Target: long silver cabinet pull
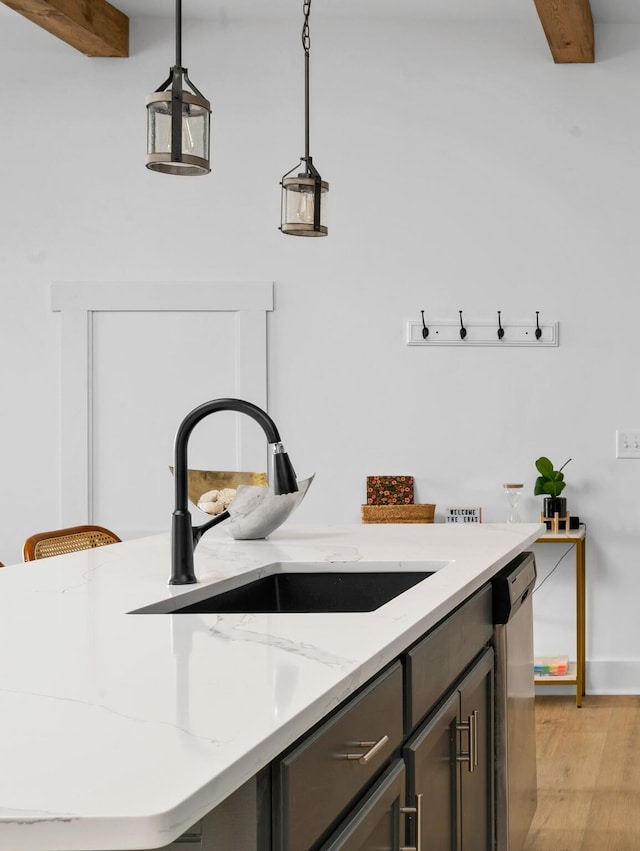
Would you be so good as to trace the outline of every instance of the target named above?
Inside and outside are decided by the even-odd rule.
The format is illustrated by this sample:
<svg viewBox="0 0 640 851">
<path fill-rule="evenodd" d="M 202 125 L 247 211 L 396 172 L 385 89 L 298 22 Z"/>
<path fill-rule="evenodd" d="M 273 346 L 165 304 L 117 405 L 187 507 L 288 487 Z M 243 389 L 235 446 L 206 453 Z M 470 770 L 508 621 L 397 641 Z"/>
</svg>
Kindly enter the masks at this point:
<svg viewBox="0 0 640 851">
<path fill-rule="evenodd" d="M 416 814 L 416 846 L 401 846 L 399 851 L 422 851 L 422 807 L 423 795 L 419 793 L 416 797 L 416 807 L 400 807 L 400 813 L 405 814 Z"/>
<path fill-rule="evenodd" d="M 454 725 L 457 732 L 461 733 L 465 732 L 469 734 L 469 749 L 466 753 L 462 752 L 456 755 L 456 762 L 465 762 L 469 764 L 469 770 L 472 771 L 471 748 L 471 720 L 467 722 L 459 722 Z"/>
<path fill-rule="evenodd" d="M 456 724 L 456 731 L 468 733 L 468 744 L 469 748 L 467 752 L 456 756 L 456 762 L 467 762 L 469 772 L 473 772 L 478 763 L 478 748 L 477 733 L 478 729 L 477 724 L 478 711 L 475 709 L 466 722 L 460 722 Z"/>
<path fill-rule="evenodd" d="M 364 741 L 349 743 L 353 746 L 361 748 L 369 748 L 365 753 L 348 753 L 338 755 L 340 759 L 357 760 L 361 764 L 365 765 L 386 745 L 389 740 L 388 735 L 384 735 L 378 742 Z"/>
<path fill-rule="evenodd" d="M 473 752 L 473 761 L 474 767 L 478 767 L 479 755 L 479 727 L 478 722 L 479 718 L 479 714 L 478 710 L 474 710 L 470 719 L 472 721 L 473 737 L 472 754 Z"/>
</svg>

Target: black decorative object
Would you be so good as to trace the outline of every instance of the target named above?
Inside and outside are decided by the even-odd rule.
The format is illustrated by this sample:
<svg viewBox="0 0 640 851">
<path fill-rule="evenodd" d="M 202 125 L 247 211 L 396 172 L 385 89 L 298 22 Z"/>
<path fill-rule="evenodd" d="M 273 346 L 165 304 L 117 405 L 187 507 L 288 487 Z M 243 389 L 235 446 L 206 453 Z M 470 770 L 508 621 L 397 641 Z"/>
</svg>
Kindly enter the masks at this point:
<svg viewBox="0 0 640 851">
<path fill-rule="evenodd" d="M 427 339 L 429 335 L 429 330 L 426 324 L 424 316 L 424 310 L 421 310 L 422 322 L 423 327 L 422 328 L 422 335 L 423 339 Z"/>
<path fill-rule="evenodd" d="M 460 325 L 460 332 L 459 330 L 460 337 L 463 341 L 466 338 L 467 334 L 467 330 L 464 325 L 462 315 L 463 311 L 461 310 L 459 311 Z"/>
<path fill-rule="evenodd" d="M 537 340 L 540 340 L 542 336 L 542 330 L 539 325 L 539 311 L 536 311 L 536 325 L 535 336 Z"/>
<path fill-rule="evenodd" d="M 561 518 L 565 518 L 567 511 L 567 499 L 564 497 L 546 497 L 543 501 L 543 509 L 544 517 L 550 519 L 554 518 L 556 514 Z"/>
</svg>

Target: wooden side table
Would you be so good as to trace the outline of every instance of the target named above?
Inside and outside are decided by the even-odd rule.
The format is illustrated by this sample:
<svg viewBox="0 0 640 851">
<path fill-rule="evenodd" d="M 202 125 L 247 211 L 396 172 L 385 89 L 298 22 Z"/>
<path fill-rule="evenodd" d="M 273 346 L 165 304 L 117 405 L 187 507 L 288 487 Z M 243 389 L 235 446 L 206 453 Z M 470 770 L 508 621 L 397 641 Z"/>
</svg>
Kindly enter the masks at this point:
<svg viewBox="0 0 640 851">
<path fill-rule="evenodd" d="M 561 685 L 576 685 L 576 707 L 582 707 L 582 698 L 585 693 L 586 667 L 586 532 L 584 528 L 574 530 L 553 532 L 549 531 L 539 537 L 535 543 L 573 544 L 575 549 L 576 589 L 576 661 L 570 663 L 569 670 L 566 676 L 535 676 L 535 684 L 540 686 Z"/>
</svg>

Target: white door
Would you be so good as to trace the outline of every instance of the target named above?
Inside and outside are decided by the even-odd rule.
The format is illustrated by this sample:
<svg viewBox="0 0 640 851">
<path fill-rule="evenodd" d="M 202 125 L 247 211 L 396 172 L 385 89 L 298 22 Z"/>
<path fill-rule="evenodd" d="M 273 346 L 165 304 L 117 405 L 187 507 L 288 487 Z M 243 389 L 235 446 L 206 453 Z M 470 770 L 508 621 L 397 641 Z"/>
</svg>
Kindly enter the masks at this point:
<svg viewBox="0 0 640 851">
<path fill-rule="evenodd" d="M 53 287 L 53 309 L 62 311 L 61 452 L 61 526 L 95 523 L 111 528 L 124 539 L 169 529 L 173 503 L 173 481 L 169 468 L 173 463 L 173 442 L 178 426 L 187 413 L 202 402 L 221 397 L 243 398 L 267 408 L 266 317 L 273 304 L 272 283 L 250 284 L 58 284 Z M 251 419 L 228 411 L 209 416 L 194 429 L 189 448 L 189 467 L 204 470 L 266 470 L 266 443 L 262 429 Z M 194 521 L 206 519 L 194 509 Z"/>
</svg>

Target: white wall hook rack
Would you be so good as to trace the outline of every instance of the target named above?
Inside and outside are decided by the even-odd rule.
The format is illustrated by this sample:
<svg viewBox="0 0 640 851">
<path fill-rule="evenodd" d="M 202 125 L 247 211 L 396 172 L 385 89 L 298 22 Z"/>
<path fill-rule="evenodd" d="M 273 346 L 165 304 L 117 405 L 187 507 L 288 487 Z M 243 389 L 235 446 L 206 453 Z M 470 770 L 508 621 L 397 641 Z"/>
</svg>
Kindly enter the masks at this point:
<svg viewBox="0 0 640 851">
<path fill-rule="evenodd" d="M 473 322 L 447 321 L 411 320 L 407 321 L 407 345 L 432 347 L 437 346 L 512 346 L 555 347 L 559 346 L 559 322 L 549 322 L 511 323 L 502 317 L 500 322 L 496 320 L 481 322 Z M 461 326 L 467 333 L 461 337 Z M 426 337 L 424 331 L 426 327 L 428 331 Z M 504 333 L 499 336 L 499 330 Z M 536 337 L 536 331 L 541 331 Z"/>
</svg>

